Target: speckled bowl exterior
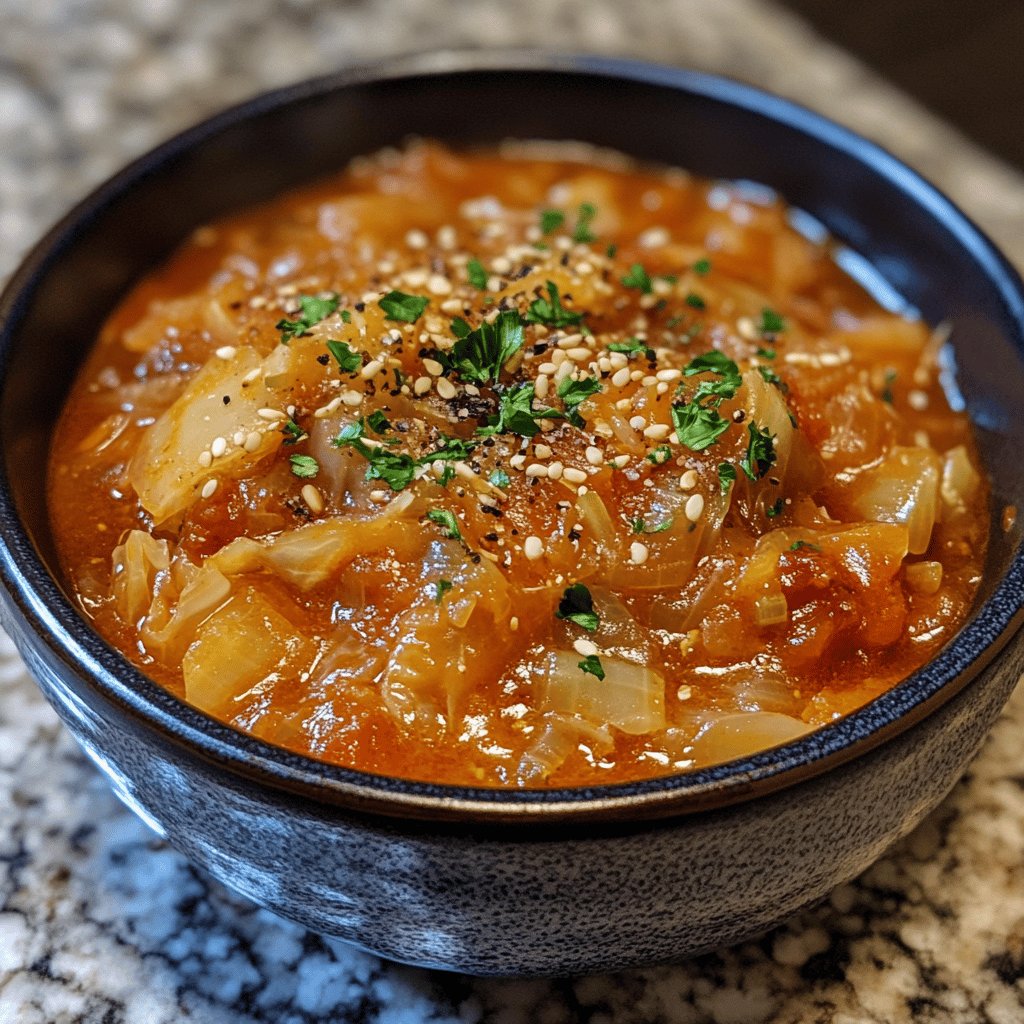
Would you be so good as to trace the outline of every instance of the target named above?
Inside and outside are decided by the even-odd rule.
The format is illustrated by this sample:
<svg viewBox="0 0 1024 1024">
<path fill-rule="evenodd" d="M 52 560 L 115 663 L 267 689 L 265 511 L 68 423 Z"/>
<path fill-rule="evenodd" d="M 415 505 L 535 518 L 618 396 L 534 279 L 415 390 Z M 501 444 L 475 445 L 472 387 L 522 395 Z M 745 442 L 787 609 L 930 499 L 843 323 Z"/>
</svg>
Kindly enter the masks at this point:
<svg viewBox="0 0 1024 1024">
<path fill-rule="evenodd" d="M 978 230 L 944 197 L 884 151 L 817 115 L 744 85 L 695 73 L 607 59 L 482 53 L 409 57 L 270 93 L 204 123 L 132 164 L 77 207 L 30 254 L 0 299 L 0 617 L 51 703 L 124 801 L 172 843 L 227 884 L 282 915 L 397 960 L 481 974 L 574 974 L 675 959 L 761 932 L 858 873 L 929 813 L 961 775 L 1024 669 L 1024 567 L 1019 528 L 1000 527 L 1004 506 L 1024 507 L 1024 419 L 1016 409 L 1024 388 L 1024 290 L 1015 273 Z M 792 744 L 700 772 L 625 785 L 539 792 L 466 789 L 367 775 L 291 755 L 214 722 L 152 684 L 95 634 L 67 596 L 49 534 L 42 472 L 57 410 L 99 326 L 120 295 L 199 224 L 336 169 L 352 157 L 416 133 L 462 144 L 493 142 L 505 136 L 581 139 L 708 175 L 765 182 L 858 252 L 929 320 L 950 322 L 959 385 L 993 483 L 993 533 L 981 593 L 969 621 L 931 663 L 870 705 Z"/>
</svg>

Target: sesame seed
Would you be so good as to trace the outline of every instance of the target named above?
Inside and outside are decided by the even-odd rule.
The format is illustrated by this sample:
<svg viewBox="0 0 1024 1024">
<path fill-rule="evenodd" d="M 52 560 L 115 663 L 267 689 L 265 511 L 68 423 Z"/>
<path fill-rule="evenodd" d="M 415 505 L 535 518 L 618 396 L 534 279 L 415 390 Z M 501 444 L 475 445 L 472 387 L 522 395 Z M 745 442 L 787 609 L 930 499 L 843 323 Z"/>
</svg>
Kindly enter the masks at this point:
<svg viewBox="0 0 1024 1024">
<path fill-rule="evenodd" d="M 421 396 L 429 391 L 432 386 L 431 378 L 426 376 L 421 376 L 415 380 L 413 387 L 414 395 Z"/>
<path fill-rule="evenodd" d="M 535 395 L 538 399 L 545 399 L 549 393 L 550 387 L 550 377 L 544 374 L 541 374 L 536 378 L 534 391 Z"/>
<path fill-rule="evenodd" d="M 578 346 L 567 350 L 566 355 L 575 362 L 586 361 L 591 357 L 592 353 L 589 348 L 582 346 Z"/>
<path fill-rule="evenodd" d="M 210 450 L 203 450 L 198 457 L 198 462 L 201 467 L 208 468 L 212 465 L 212 454 Z"/>
<path fill-rule="evenodd" d="M 542 443 L 534 445 L 535 456 L 540 459 L 546 459 L 550 458 L 552 454 L 552 449 L 547 445 Z"/>
<path fill-rule="evenodd" d="M 244 450 L 252 454 L 260 447 L 262 436 L 258 431 L 251 431 L 246 437 L 243 444 Z"/>
<path fill-rule="evenodd" d="M 363 395 L 359 392 L 348 390 L 340 398 L 342 403 L 349 407 L 357 407 L 363 402 Z"/>
<path fill-rule="evenodd" d="M 452 290 L 452 284 L 445 276 L 438 274 L 433 274 L 428 278 L 426 286 L 428 291 L 437 296 L 446 295 L 450 294 Z"/>
<path fill-rule="evenodd" d="M 587 475 L 585 471 L 572 467 L 565 467 L 561 474 L 568 482 L 576 484 L 582 483 L 587 480 Z"/>
<path fill-rule="evenodd" d="M 443 367 L 441 363 L 431 358 L 424 358 L 422 362 L 425 370 L 432 376 L 440 376 L 443 372 Z"/>
<path fill-rule="evenodd" d="M 201 497 L 204 499 L 210 499 L 216 491 L 218 486 L 218 481 L 214 478 L 210 478 L 203 486 L 201 492 Z"/>
<path fill-rule="evenodd" d="M 236 355 L 237 350 L 234 346 L 226 345 L 220 347 L 215 350 L 215 355 L 219 358 L 225 360 L 230 360 Z"/>
<path fill-rule="evenodd" d="M 262 372 L 260 367 L 257 367 L 247 373 L 242 379 L 242 385 L 248 385 L 258 379 Z"/>
<path fill-rule="evenodd" d="M 538 368 L 538 373 L 544 375 L 554 375 L 558 367 L 554 362 L 549 361 L 541 364 Z"/>
<path fill-rule="evenodd" d="M 456 388 L 449 379 L 443 378 L 437 378 L 436 389 L 441 398 L 448 400 L 454 399 L 457 393 Z"/>
<path fill-rule="evenodd" d="M 425 249 L 430 241 L 427 236 L 423 231 L 416 229 L 409 230 L 405 237 L 406 244 L 409 248 L 416 249 Z"/>
<path fill-rule="evenodd" d="M 533 477 L 540 478 L 548 476 L 548 467 L 536 462 L 528 465 L 525 471 L 527 477 Z"/>
<path fill-rule="evenodd" d="M 576 491 L 577 495 L 581 497 L 587 493 L 589 489 L 586 485 L 582 484 L 578 486 Z"/>
<path fill-rule="evenodd" d="M 380 359 L 373 359 L 362 368 L 360 374 L 363 379 L 369 380 L 384 368 L 384 361 Z"/>
<path fill-rule="evenodd" d="M 647 423 L 646 419 L 643 416 L 637 415 L 631 417 L 628 424 L 635 430 L 639 431 L 644 429 Z"/>
<path fill-rule="evenodd" d="M 692 686 L 684 684 L 678 687 L 676 697 L 681 701 L 685 701 L 691 698 L 692 694 Z"/>
<path fill-rule="evenodd" d="M 217 458 L 221 457 L 226 453 L 227 447 L 227 442 L 225 438 L 221 436 L 218 436 L 211 442 L 210 451 L 213 458 Z"/>
<path fill-rule="evenodd" d="M 461 300 L 457 299 L 449 299 L 440 304 L 440 309 L 445 313 L 449 315 L 457 315 L 463 312 L 463 304 Z"/>
<path fill-rule="evenodd" d="M 737 331 L 743 338 L 749 341 L 754 341 L 761 340 L 756 325 L 752 318 L 748 317 L 740 317 L 737 322 Z"/>
<path fill-rule="evenodd" d="M 602 451 L 595 446 L 588 446 L 585 451 L 585 455 L 587 462 L 594 466 L 601 466 L 605 460 Z"/>
<path fill-rule="evenodd" d="M 576 652 L 584 657 L 595 656 L 599 653 L 599 647 L 592 641 L 585 638 L 580 638 L 574 641 L 573 646 Z"/>
<path fill-rule="evenodd" d="M 561 478 L 563 474 L 564 468 L 561 462 L 557 461 L 550 463 L 547 469 L 547 475 L 549 479 L 556 480 Z"/>
<path fill-rule="evenodd" d="M 286 414 L 280 410 L 269 408 L 262 408 L 257 411 L 257 415 L 264 420 L 273 421 L 284 420 L 288 418 Z"/>
<path fill-rule="evenodd" d="M 698 475 L 695 470 L 690 469 L 683 473 L 680 479 L 680 487 L 684 490 L 692 490 L 696 485 L 698 481 Z"/>
<path fill-rule="evenodd" d="M 634 541 L 630 547 L 630 561 L 634 564 L 640 565 L 647 561 L 649 554 L 649 550 L 646 545 L 638 541 Z"/>
<path fill-rule="evenodd" d="M 673 382 L 681 378 L 682 374 L 681 370 L 677 369 L 665 369 L 657 372 L 655 376 L 658 381 L 667 382 Z"/>
<path fill-rule="evenodd" d="M 644 437 L 654 440 L 662 440 L 667 437 L 672 428 L 667 424 L 653 424 L 643 430 Z"/>
<path fill-rule="evenodd" d="M 324 509 L 324 505 L 322 497 L 318 489 L 312 483 L 307 483 L 302 488 L 300 493 L 303 500 L 309 508 L 314 514 L 320 514 Z"/>
<path fill-rule="evenodd" d="M 626 454 L 622 454 L 612 458 L 610 461 L 613 466 L 618 469 L 624 468 L 629 463 L 629 456 Z"/>
<path fill-rule="evenodd" d="M 443 249 L 448 250 L 455 248 L 457 241 L 457 236 L 454 228 L 449 225 L 445 225 L 438 229 L 436 236 L 438 245 Z"/>
<path fill-rule="evenodd" d="M 660 395 L 665 394 L 670 390 L 670 385 L 665 382 L 659 382 L 656 387 L 656 393 Z"/>
<path fill-rule="evenodd" d="M 908 392 L 907 397 L 908 403 L 915 411 L 924 411 L 929 406 L 929 399 L 927 393 L 923 391 L 914 389 Z"/>
<path fill-rule="evenodd" d="M 512 616 L 509 621 L 509 626 L 510 630 L 514 632 L 518 630 L 519 626 L 519 620 L 517 616 Z"/>
<path fill-rule="evenodd" d="M 637 241 L 640 247 L 648 249 L 659 248 L 665 245 L 669 242 L 670 237 L 666 228 L 658 226 L 659 227 L 652 227 L 642 232 L 638 237 Z"/>
<path fill-rule="evenodd" d="M 522 470 L 526 463 L 526 456 L 522 454 L 516 454 L 509 459 L 511 467 L 517 470 Z"/>
<path fill-rule="evenodd" d="M 611 383 L 616 387 L 623 387 L 630 381 L 630 371 L 628 367 L 622 367 L 614 373 L 611 379 Z"/>
<path fill-rule="evenodd" d="M 531 535 L 524 540 L 523 551 L 526 558 L 531 561 L 539 559 L 544 554 L 544 546 L 542 540 L 535 535 Z"/>
<path fill-rule="evenodd" d="M 690 496 L 686 503 L 684 511 L 687 519 L 692 522 L 697 522 L 703 513 L 705 504 L 704 498 L 701 494 L 697 493 Z"/>
</svg>

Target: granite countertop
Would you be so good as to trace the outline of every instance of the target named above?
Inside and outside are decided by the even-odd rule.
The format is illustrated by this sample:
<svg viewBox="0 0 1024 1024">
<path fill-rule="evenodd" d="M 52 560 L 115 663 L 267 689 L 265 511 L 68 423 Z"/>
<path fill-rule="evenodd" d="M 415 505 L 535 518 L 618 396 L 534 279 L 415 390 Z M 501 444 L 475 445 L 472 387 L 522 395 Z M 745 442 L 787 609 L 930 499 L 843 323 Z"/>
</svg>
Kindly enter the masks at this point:
<svg viewBox="0 0 1024 1024">
<path fill-rule="evenodd" d="M 665 968 L 559 981 L 483 981 L 396 966 L 295 927 L 235 896 L 191 866 L 120 805 L 44 704 L 7 639 L 0 634 L 0 1024 L 162 1024 L 180 1021 L 222 1024 L 336 1022 L 541 1022 L 736 1024 L 839 1024 L 927 1022 L 1014 1024 L 1024 1020 L 1024 774 L 1018 764 L 1024 693 L 1018 691 L 964 781 L 920 828 L 857 881 L 757 941 Z M 129 158 L 205 114 L 262 89 L 389 52 L 449 45 L 537 45 L 640 56 L 732 74 L 796 98 L 879 140 L 943 186 L 1020 262 L 1024 262 L 1024 181 L 792 19 L 760 0 L 475 0 L 246 0 L 245 4 L 171 0 L 0 0 L 0 277 L 9 273 L 26 247 L 79 196 Z"/>
</svg>

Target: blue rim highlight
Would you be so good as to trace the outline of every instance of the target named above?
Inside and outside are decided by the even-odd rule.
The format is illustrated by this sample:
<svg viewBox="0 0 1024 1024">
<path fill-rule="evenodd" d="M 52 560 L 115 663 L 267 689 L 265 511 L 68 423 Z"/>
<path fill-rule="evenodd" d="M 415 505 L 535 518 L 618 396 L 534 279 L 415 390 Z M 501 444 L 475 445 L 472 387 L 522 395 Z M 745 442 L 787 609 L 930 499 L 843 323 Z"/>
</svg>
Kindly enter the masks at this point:
<svg viewBox="0 0 1024 1024">
<path fill-rule="evenodd" d="M 489 819 L 488 811 L 532 823 L 570 822 L 577 818 L 661 817 L 749 799 L 768 784 L 771 790 L 790 784 L 781 778 L 794 769 L 821 766 L 855 757 L 902 730 L 900 719 L 925 703 L 943 702 L 989 663 L 1024 620 L 1024 550 L 1019 550 L 990 598 L 929 664 L 864 707 L 785 746 L 710 768 L 636 782 L 571 789 L 515 790 L 442 785 L 380 776 L 331 765 L 278 748 L 212 720 L 152 682 L 96 634 L 46 571 L 17 517 L 4 469 L 0 464 L 0 578 L 12 600 L 52 655 L 76 675 L 87 675 L 101 693 L 128 714 L 146 721 L 168 738 L 240 775 L 319 801 L 378 814 L 439 821 Z M 611 78 L 685 92 L 746 110 L 808 135 L 879 174 L 942 225 L 972 257 L 998 291 L 1014 329 L 1013 346 L 1024 359 L 1024 283 L 983 232 L 940 191 L 877 144 L 800 105 L 748 85 L 709 74 L 623 59 L 517 52 L 447 52 L 397 58 L 284 87 L 239 104 L 178 135 L 128 165 L 73 208 L 25 258 L 0 297 L 0 379 L 6 370 L 7 351 L 36 282 L 104 209 L 136 183 L 218 132 L 257 115 L 352 85 L 424 76 L 429 78 L 500 70 Z"/>
</svg>

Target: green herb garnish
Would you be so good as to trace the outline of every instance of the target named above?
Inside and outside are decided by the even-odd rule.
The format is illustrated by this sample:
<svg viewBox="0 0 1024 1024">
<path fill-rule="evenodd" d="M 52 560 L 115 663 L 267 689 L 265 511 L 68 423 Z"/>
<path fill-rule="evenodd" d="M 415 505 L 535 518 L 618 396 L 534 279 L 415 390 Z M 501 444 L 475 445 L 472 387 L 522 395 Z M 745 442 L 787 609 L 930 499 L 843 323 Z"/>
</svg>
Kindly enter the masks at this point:
<svg viewBox="0 0 1024 1024">
<path fill-rule="evenodd" d="M 366 423 L 375 433 L 382 434 L 392 429 L 392 425 L 384 414 L 382 410 L 378 409 L 369 414 L 366 418 Z"/>
<path fill-rule="evenodd" d="M 729 428 L 729 422 L 723 419 L 716 409 L 706 408 L 695 401 L 687 403 L 675 403 L 670 410 L 676 434 L 679 442 L 694 451 L 701 451 L 709 447 Z"/>
<path fill-rule="evenodd" d="M 435 604 L 440 605 L 445 594 L 451 590 L 453 586 L 452 581 L 445 579 L 440 579 L 435 584 L 435 595 L 434 600 Z"/>
<path fill-rule="evenodd" d="M 608 351 L 623 353 L 629 355 L 644 353 L 648 359 L 654 359 L 654 351 L 643 341 L 635 337 L 631 337 L 624 342 L 612 342 L 607 345 Z"/>
<path fill-rule="evenodd" d="M 466 269 L 469 283 L 480 290 L 486 289 L 489 276 L 482 263 L 478 259 L 474 258 L 468 261 Z"/>
<path fill-rule="evenodd" d="M 759 428 L 752 419 L 748 424 L 749 441 L 747 451 L 739 466 L 750 480 L 755 481 L 764 477 L 777 458 L 773 442 L 774 436 L 767 427 Z"/>
<path fill-rule="evenodd" d="M 597 240 L 591 229 L 591 224 L 597 213 L 596 205 L 585 201 L 579 207 L 576 224 L 573 234 L 573 241 L 580 243 L 591 243 Z"/>
<path fill-rule="evenodd" d="M 562 418 L 563 414 L 550 408 L 534 409 L 533 404 L 535 396 L 533 381 L 528 381 L 511 386 L 500 393 L 497 415 L 489 416 L 487 425 L 477 429 L 476 434 L 480 436 L 488 436 L 505 433 L 514 433 L 526 437 L 533 437 L 541 430 L 537 421 L 547 418 Z"/>
<path fill-rule="evenodd" d="M 578 412 L 578 406 L 587 398 L 601 391 L 602 387 L 601 382 L 592 376 L 579 381 L 566 377 L 558 384 L 557 395 L 563 400 L 566 411 L 566 419 L 573 425 L 582 429 L 585 422 Z"/>
<path fill-rule="evenodd" d="M 672 455 L 670 447 L 664 444 L 658 446 L 646 455 L 646 459 L 655 465 L 662 465 L 669 461 Z"/>
<path fill-rule="evenodd" d="M 575 583 L 566 588 L 555 612 L 557 618 L 572 622 L 590 632 L 596 631 L 600 623 L 599 617 L 594 610 L 592 596 L 588 588 L 583 583 Z"/>
<path fill-rule="evenodd" d="M 694 262 L 692 266 L 693 271 L 700 276 L 704 276 L 708 274 L 712 267 L 711 261 L 706 258 L 701 258 Z"/>
<path fill-rule="evenodd" d="M 783 316 L 768 307 L 764 307 L 761 312 L 761 319 L 756 329 L 763 335 L 775 335 L 785 330 L 786 326 Z"/>
<path fill-rule="evenodd" d="M 755 367 L 763 379 L 768 383 L 776 386 L 785 393 L 789 391 L 788 386 L 773 369 L 760 365 Z"/>
<path fill-rule="evenodd" d="M 628 272 L 619 279 L 623 287 L 639 289 L 644 294 L 650 294 L 653 288 L 652 281 L 649 275 L 641 264 L 633 263 Z"/>
<path fill-rule="evenodd" d="M 458 340 L 449 352 L 438 352 L 435 357 L 448 369 L 456 373 L 464 380 L 477 384 L 486 384 L 495 382 L 499 379 L 503 366 L 522 346 L 524 338 L 523 322 L 516 310 L 507 310 L 500 313 L 494 323 L 483 322 L 476 330 L 471 330 L 466 322 L 459 317 L 452 322 L 452 331 Z"/>
<path fill-rule="evenodd" d="M 459 528 L 458 521 L 453 512 L 447 509 L 433 509 L 427 512 L 427 519 L 441 526 L 445 532 L 445 536 L 450 539 L 461 540 L 462 536 Z"/>
<path fill-rule="evenodd" d="M 605 676 L 605 672 L 602 663 L 597 655 L 589 655 L 578 663 L 578 667 L 586 674 L 594 675 L 598 680 L 604 680 Z"/>
<path fill-rule="evenodd" d="M 684 299 L 685 303 L 692 308 L 702 310 L 706 308 L 706 302 L 701 296 L 693 292 L 689 292 Z"/>
<path fill-rule="evenodd" d="M 820 547 L 812 543 L 801 540 L 796 540 L 790 547 L 789 551 L 794 551 L 807 550 L 820 553 L 821 549 Z"/>
<path fill-rule="evenodd" d="M 287 344 L 293 339 L 303 334 L 313 326 L 330 316 L 337 309 L 340 300 L 338 295 L 334 294 L 330 298 L 323 299 L 308 295 L 300 295 L 298 299 L 300 307 L 300 312 L 297 319 L 292 320 L 286 318 L 279 320 L 275 328 L 281 332 L 281 344 Z"/>
<path fill-rule="evenodd" d="M 578 324 L 582 321 L 583 313 L 566 309 L 563 305 L 558 289 L 555 283 L 549 280 L 546 283 L 548 298 L 538 298 L 531 303 L 525 318 L 528 323 L 540 323 L 552 328 L 561 328 Z"/>
<path fill-rule="evenodd" d="M 419 467 L 415 459 L 406 453 L 395 452 L 384 446 L 371 446 L 363 440 L 364 430 L 364 422 L 360 420 L 346 425 L 330 443 L 337 448 L 352 447 L 369 462 L 366 479 L 382 479 L 393 491 L 400 491 L 411 483 Z"/>
<path fill-rule="evenodd" d="M 540 226 L 542 234 L 547 235 L 557 230 L 562 227 L 565 221 L 565 215 L 563 211 L 555 209 L 548 209 L 541 212 L 540 219 Z"/>
<path fill-rule="evenodd" d="M 411 295 L 396 290 L 392 290 L 378 300 L 378 304 L 385 314 L 386 319 L 400 322 L 415 323 L 423 313 L 429 303 L 429 298 Z"/>
<path fill-rule="evenodd" d="M 284 436 L 284 444 L 289 445 L 294 445 L 309 435 L 293 420 L 289 419 L 283 425 L 281 432 Z"/>
<path fill-rule="evenodd" d="M 362 366 L 362 357 L 360 353 L 352 349 L 346 342 L 331 339 L 326 341 L 326 346 L 336 361 L 341 372 L 348 373 L 355 373 Z"/>
<path fill-rule="evenodd" d="M 772 519 L 776 518 L 782 513 L 784 505 L 784 500 L 780 496 L 772 506 L 766 506 L 765 511 L 766 517 Z"/>
<path fill-rule="evenodd" d="M 880 395 L 881 400 L 891 405 L 894 401 L 893 384 L 896 382 L 898 375 L 895 370 L 889 369 L 885 373 L 883 390 Z"/>
<path fill-rule="evenodd" d="M 671 517 L 658 524 L 650 527 L 646 525 L 645 520 L 639 518 L 632 520 L 631 525 L 634 534 L 654 534 L 667 531 L 672 527 L 675 520 Z"/>
<path fill-rule="evenodd" d="M 723 496 L 727 495 L 731 487 L 736 481 L 737 475 L 735 467 L 731 464 L 727 462 L 721 462 L 717 469 L 721 493 Z"/>
<path fill-rule="evenodd" d="M 303 479 L 311 479 L 317 476 L 320 468 L 318 462 L 314 457 L 303 454 L 292 454 L 289 458 L 292 473 L 297 477 Z"/>
<path fill-rule="evenodd" d="M 468 458 L 476 446 L 476 442 L 452 437 L 440 433 L 439 438 L 439 447 L 434 451 L 422 456 L 417 461 L 421 466 L 440 461 L 458 461 Z"/>
</svg>

